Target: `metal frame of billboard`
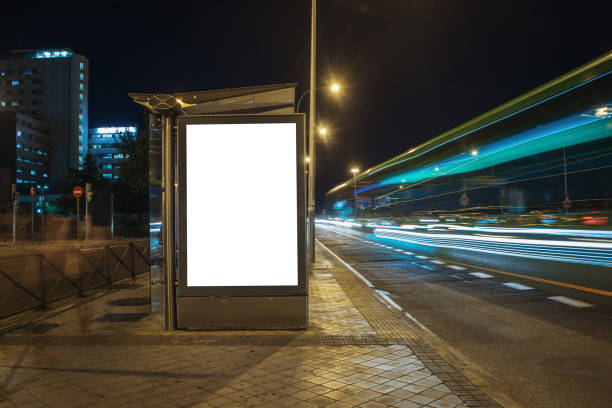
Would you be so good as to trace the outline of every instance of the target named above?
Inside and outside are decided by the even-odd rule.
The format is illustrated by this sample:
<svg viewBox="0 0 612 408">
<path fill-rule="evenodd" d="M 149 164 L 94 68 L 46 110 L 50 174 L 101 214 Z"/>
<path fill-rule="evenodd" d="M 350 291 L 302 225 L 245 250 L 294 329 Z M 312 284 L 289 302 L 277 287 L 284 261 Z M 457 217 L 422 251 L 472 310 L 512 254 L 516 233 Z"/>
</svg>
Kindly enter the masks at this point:
<svg viewBox="0 0 612 408">
<path fill-rule="evenodd" d="M 178 293 L 178 297 L 205 297 L 218 296 L 237 297 L 260 296 L 307 296 L 308 288 L 307 282 L 306 243 L 306 211 L 304 146 L 305 138 L 304 132 L 305 126 L 304 114 L 287 114 L 283 115 L 267 114 L 243 114 L 231 115 L 205 115 L 177 116 L 178 144 L 177 160 L 178 168 L 178 212 Z M 296 168 L 297 202 L 296 214 L 298 255 L 297 259 L 298 285 L 290 286 L 187 286 L 187 227 L 187 198 L 186 133 L 187 125 L 204 124 L 256 124 L 259 123 L 296 123 L 296 155 L 295 162 Z"/>
</svg>

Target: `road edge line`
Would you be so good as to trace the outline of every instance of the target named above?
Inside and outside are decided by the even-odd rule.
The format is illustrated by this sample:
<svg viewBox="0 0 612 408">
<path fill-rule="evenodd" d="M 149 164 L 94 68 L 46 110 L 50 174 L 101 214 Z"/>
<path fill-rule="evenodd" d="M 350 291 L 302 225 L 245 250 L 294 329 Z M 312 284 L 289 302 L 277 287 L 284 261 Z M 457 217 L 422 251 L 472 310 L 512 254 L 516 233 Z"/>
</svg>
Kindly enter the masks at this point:
<svg viewBox="0 0 612 408">
<path fill-rule="evenodd" d="M 374 285 L 362 275 L 351 266 L 343 260 L 341 258 L 328 248 L 319 240 L 315 238 L 316 242 L 320 245 L 340 262 L 356 276 L 362 281 L 370 288 L 374 288 Z"/>
</svg>

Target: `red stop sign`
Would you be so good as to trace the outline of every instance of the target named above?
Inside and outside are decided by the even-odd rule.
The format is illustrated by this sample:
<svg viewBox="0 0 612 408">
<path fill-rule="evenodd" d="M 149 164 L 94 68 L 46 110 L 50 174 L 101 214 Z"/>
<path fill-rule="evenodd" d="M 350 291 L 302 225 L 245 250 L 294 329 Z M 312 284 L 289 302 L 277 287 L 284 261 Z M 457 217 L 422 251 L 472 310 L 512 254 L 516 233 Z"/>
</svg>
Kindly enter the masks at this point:
<svg viewBox="0 0 612 408">
<path fill-rule="evenodd" d="M 76 186 L 72 189 L 72 193 L 75 198 L 80 198 L 83 194 L 83 188 L 80 186 Z"/>
</svg>

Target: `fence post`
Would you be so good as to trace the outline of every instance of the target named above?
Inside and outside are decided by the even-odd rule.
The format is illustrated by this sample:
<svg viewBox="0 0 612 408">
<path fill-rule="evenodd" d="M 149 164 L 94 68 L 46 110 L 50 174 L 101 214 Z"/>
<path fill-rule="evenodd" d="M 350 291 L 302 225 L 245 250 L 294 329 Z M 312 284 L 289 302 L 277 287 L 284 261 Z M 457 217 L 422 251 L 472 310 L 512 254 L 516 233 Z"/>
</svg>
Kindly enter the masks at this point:
<svg viewBox="0 0 612 408">
<path fill-rule="evenodd" d="M 38 254 L 39 266 L 39 272 L 41 288 L 41 308 L 43 309 L 47 309 L 46 289 L 44 278 L 44 268 L 43 259 L 42 255 Z"/>
<path fill-rule="evenodd" d="M 132 242 L 129 242 L 129 250 L 131 266 L 133 279 L 135 280 L 135 270 L 134 261 L 133 246 Z"/>
</svg>

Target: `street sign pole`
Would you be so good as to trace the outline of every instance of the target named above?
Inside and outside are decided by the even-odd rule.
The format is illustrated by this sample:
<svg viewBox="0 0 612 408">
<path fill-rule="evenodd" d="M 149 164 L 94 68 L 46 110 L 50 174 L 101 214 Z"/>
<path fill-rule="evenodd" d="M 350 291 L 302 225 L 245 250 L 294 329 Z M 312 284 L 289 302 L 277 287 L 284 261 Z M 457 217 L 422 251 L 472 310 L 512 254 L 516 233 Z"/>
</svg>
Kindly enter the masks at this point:
<svg viewBox="0 0 612 408">
<path fill-rule="evenodd" d="M 80 220 L 79 209 L 79 199 L 77 196 L 76 201 L 76 210 L 77 226 L 76 237 L 77 243 L 79 240 Z"/>
<path fill-rule="evenodd" d="M 17 205 L 19 198 L 19 194 L 16 190 L 16 185 L 12 183 L 13 207 L 13 231 L 12 244 L 14 245 L 16 242 L 16 217 Z"/>
<path fill-rule="evenodd" d="M 32 197 L 31 204 L 31 238 L 33 241 L 34 237 L 34 200 Z"/>
<path fill-rule="evenodd" d="M 73 187 L 72 193 L 76 200 L 76 204 L 77 208 L 76 207 L 77 223 L 77 229 L 76 236 L 77 242 L 79 241 L 80 219 L 80 211 L 79 206 L 80 208 L 80 203 L 79 199 L 83 194 L 83 188 L 79 186 L 74 186 L 76 187 Z"/>
<path fill-rule="evenodd" d="M 110 202 L 111 228 L 111 240 L 115 239 L 114 238 L 114 208 L 113 210 L 114 200 L 113 193 L 111 193 L 110 196 Z"/>
<path fill-rule="evenodd" d="M 34 198 L 36 195 L 36 191 L 34 186 L 30 187 L 31 205 L 31 238 L 33 241 L 34 237 L 34 204 L 35 206 Z"/>
<path fill-rule="evenodd" d="M 44 193 L 44 189 L 43 191 L 43 196 L 41 202 L 41 225 L 40 234 L 41 240 L 45 241 L 44 240 L 44 214 L 45 208 Z"/>
</svg>

